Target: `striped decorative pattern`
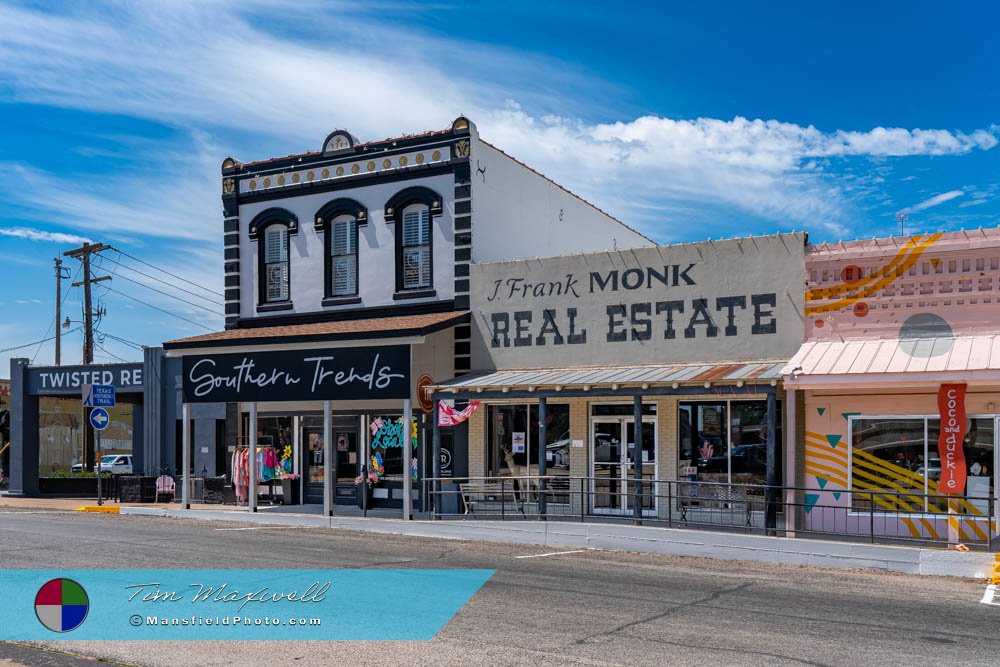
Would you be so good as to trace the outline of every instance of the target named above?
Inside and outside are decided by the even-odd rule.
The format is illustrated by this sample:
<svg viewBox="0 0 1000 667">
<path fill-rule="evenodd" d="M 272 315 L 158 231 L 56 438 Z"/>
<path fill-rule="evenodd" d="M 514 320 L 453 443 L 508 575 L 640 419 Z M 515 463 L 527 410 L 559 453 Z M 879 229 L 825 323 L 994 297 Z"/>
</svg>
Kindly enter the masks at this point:
<svg viewBox="0 0 1000 667">
<path fill-rule="evenodd" d="M 232 328 L 236 323 L 240 315 L 240 272 L 239 217 L 226 217 L 224 221 L 224 249 L 225 323 L 226 328 Z"/>
<path fill-rule="evenodd" d="M 470 295 L 469 266 L 472 260 L 472 186 L 469 166 L 455 169 L 454 214 L 454 281 L 455 307 L 459 310 L 467 310 L 470 306 Z M 471 327 L 467 326 L 455 327 L 454 356 L 455 376 L 466 374 L 471 369 Z"/>
<path fill-rule="evenodd" d="M 874 507 L 903 522 L 912 537 L 930 536 L 936 539 L 943 539 L 940 522 L 947 514 L 947 524 L 952 534 L 963 540 L 986 540 L 988 527 L 983 521 L 986 517 L 978 508 L 964 499 L 929 496 L 925 507 L 925 478 L 920 474 L 856 448 L 848 455 L 848 449 L 840 440 L 840 436 L 828 436 L 814 432 L 806 431 L 805 473 L 816 477 L 820 490 L 832 492 L 838 498 L 843 491 L 848 489 L 848 463 L 850 459 L 850 490 L 858 493 L 857 499 L 868 500 L 867 492 L 881 492 L 892 495 L 870 495 Z"/>
</svg>

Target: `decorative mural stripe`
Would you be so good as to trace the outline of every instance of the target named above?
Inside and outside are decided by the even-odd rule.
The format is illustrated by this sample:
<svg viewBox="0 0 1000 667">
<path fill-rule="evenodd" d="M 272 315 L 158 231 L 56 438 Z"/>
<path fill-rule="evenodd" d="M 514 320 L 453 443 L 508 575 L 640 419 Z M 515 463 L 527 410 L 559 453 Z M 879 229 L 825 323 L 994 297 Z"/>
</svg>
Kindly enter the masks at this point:
<svg viewBox="0 0 1000 667">
<path fill-rule="evenodd" d="M 862 466 L 883 471 L 899 481 L 907 480 L 913 483 L 919 483 L 919 489 L 923 491 L 925 478 L 917 473 L 879 458 L 863 450 L 855 449 L 853 453 L 855 461 L 854 467 Z M 859 458 L 862 463 L 857 463 Z"/>
<path fill-rule="evenodd" d="M 845 283 L 829 287 L 807 290 L 805 297 L 807 301 L 820 300 L 832 298 L 851 292 L 864 287 L 874 281 L 883 277 L 904 259 L 907 254 L 916 247 L 917 242 L 925 235 L 917 235 L 912 237 L 897 253 L 892 260 L 878 271 L 872 274 L 868 278 L 850 283 Z"/>
<path fill-rule="evenodd" d="M 839 470 L 813 462 L 806 462 L 804 469 L 809 474 L 815 475 L 818 477 L 823 477 L 827 482 L 834 481 L 840 483 L 843 488 L 846 488 L 847 484 L 846 476 Z"/>
<path fill-rule="evenodd" d="M 824 470 L 812 467 L 807 465 L 805 468 L 805 472 L 816 477 L 820 487 L 822 490 L 826 490 L 826 484 L 832 483 L 839 484 L 841 488 L 846 489 L 847 485 L 846 479 Z"/>
<path fill-rule="evenodd" d="M 810 443 L 807 443 L 806 450 L 807 458 L 810 456 L 814 456 L 827 459 L 835 463 L 843 464 L 846 468 L 847 457 L 846 453 L 843 453 L 828 447 L 821 449 Z"/>
<path fill-rule="evenodd" d="M 902 264 L 892 271 L 892 275 L 882 279 L 857 293 L 833 303 L 820 306 L 806 307 L 805 314 L 809 315 L 836 310 L 849 306 L 873 294 L 900 277 L 917 262 L 923 251 L 939 239 L 942 233 L 938 233 L 931 236 L 929 240 L 919 245 L 917 250 Z"/>
<path fill-rule="evenodd" d="M 908 517 L 902 517 L 901 520 L 907 527 L 910 533 L 912 538 L 918 538 L 922 537 L 920 532 L 913 522 L 913 520 Z"/>
</svg>

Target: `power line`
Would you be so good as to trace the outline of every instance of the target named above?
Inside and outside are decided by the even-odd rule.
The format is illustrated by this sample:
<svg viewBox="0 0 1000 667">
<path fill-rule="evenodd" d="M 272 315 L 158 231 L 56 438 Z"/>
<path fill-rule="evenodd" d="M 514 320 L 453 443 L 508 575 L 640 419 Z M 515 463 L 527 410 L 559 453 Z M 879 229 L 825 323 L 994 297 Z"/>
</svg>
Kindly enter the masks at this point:
<svg viewBox="0 0 1000 667">
<path fill-rule="evenodd" d="M 42 340 L 4 349 L 0 349 L 0 353 L 4 353 L 33 346 L 38 344 L 42 344 L 49 341 L 54 340 L 55 336 L 51 336 Z M 70 331 L 66 332 L 66 334 L 72 333 L 81 329 L 79 327 Z"/>
<path fill-rule="evenodd" d="M 112 247 L 112 249 L 120 254 L 144 265 L 159 271 L 174 278 L 208 292 L 224 298 L 224 294 L 215 291 L 193 282 L 140 259 L 122 251 L 116 247 Z"/>
<path fill-rule="evenodd" d="M 116 277 L 122 280 L 125 280 L 168 297 L 179 301 L 184 304 L 199 308 L 214 315 L 223 316 L 223 314 L 200 304 L 192 303 L 182 298 L 140 282 L 119 274 Z"/>
<path fill-rule="evenodd" d="M 213 331 L 213 329 L 198 322 L 184 317 L 136 298 L 108 286 L 104 286 L 107 290 L 141 304 L 163 313 L 185 321 L 207 330 L 209 331 Z"/>
<path fill-rule="evenodd" d="M 115 270 L 110 273 L 127 280 L 131 280 L 130 279 L 117 273 L 117 269 L 126 269 L 140 275 L 163 284 L 171 288 L 204 300 L 216 306 L 221 306 L 221 303 L 210 298 L 185 289 L 179 286 L 133 268 L 116 261 L 115 264 Z M 102 265 L 97 265 L 102 269 L 109 270 Z"/>
<path fill-rule="evenodd" d="M 146 346 L 127 339 L 122 338 L 112 334 L 98 330 L 97 332 L 102 336 L 109 338 L 123 344 L 131 346 L 138 350 L 143 350 Z"/>
<path fill-rule="evenodd" d="M 105 353 L 111 357 L 125 363 L 129 363 L 127 360 L 111 352 L 104 347 L 100 344 L 96 344 L 97 348 Z"/>
</svg>

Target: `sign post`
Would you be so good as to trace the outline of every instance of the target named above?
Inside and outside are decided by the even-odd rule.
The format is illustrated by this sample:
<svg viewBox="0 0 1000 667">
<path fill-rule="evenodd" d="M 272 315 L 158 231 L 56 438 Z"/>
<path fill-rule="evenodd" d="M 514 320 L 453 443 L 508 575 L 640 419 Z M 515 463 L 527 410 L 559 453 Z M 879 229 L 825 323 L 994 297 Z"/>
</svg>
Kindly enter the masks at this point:
<svg viewBox="0 0 1000 667">
<path fill-rule="evenodd" d="M 90 408 L 89 419 L 91 425 L 95 432 L 95 442 L 97 485 L 97 502 L 99 506 L 103 504 L 102 481 L 101 432 L 110 424 L 110 418 L 106 408 L 115 406 L 115 389 L 114 385 L 86 384 L 82 386 L 82 399 L 84 408 Z"/>
</svg>

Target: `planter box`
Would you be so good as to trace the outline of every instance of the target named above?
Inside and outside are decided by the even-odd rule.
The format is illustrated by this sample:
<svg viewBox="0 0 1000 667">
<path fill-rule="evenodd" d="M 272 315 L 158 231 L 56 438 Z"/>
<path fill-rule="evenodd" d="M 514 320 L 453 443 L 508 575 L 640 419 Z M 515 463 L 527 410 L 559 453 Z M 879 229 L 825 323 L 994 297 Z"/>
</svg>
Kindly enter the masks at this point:
<svg viewBox="0 0 1000 667">
<path fill-rule="evenodd" d="M 156 498 L 155 478 L 142 476 L 123 476 L 118 479 L 118 495 L 121 502 L 129 502 L 150 503 L 155 502 Z"/>
<path fill-rule="evenodd" d="M 78 495 L 96 496 L 97 484 L 96 477 L 86 478 L 77 478 L 39 477 L 39 492 L 43 494 Z M 102 481 L 102 485 L 108 479 L 106 478 Z"/>
<path fill-rule="evenodd" d="M 295 479 L 283 478 L 280 480 L 282 491 L 282 505 L 299 505 L 301 479 Z"/>
</svg>

